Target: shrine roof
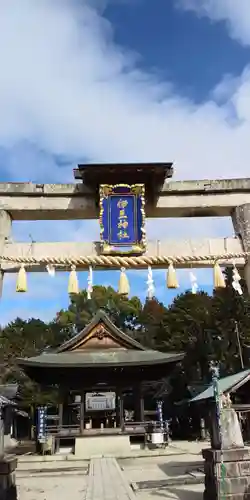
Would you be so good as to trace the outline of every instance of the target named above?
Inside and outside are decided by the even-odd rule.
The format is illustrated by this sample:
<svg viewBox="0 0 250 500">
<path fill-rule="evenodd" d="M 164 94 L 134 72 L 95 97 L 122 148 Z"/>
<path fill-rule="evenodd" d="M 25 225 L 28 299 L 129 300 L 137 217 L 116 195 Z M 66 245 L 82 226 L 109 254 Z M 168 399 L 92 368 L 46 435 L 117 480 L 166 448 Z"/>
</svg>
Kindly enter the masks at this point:
<svg viewBox="0 0 250 500">
<path fill-rule="evenodd" d="M 131 349 L 125 350 L 119 348 L 117 349 L 109 349 L 102 351 L 101 350 L 76 352 L 62 352 L 42 354 L 38 356 L 21 359 L 19 361 L 19 366 L 50 367 L 70 367 L 74 368 L 89 367 L 109 367 L 124 366 L 151 365 L 164 364 L 181 361 L 184 357 L 184 353 L 164 353 L 152 350 L 141 350 Z"/>
<path fill-rule="evenodd" d="M 243 385 L 250 380 L 250 369 L 248 369 L 226 377 L 224 377 L 218 380 L 219 391 L 222 393 L 231 392 L 235 391 Z M 213 398 L 213 387 L 212 383 L 207 389 L 196 396 L 189 401 L 190 403 L 197 402 Z"/>
<path fill-rule="evenodd" d="M 71 339 L 64 343 L 56 351 L 48 351 L 34 357 L 21 359 L 18 360 L 18 364 L 22 367 L 35 367 L 39 368 L 54 367 L 83 368 L 88 367 L 114 367 L 158 365 L 163 365 L 173 362 L 177 362 L 183 359 L 185 353 L 164 353 L 153 350 L 148 350 L 138 342 L 122 331 L 114 324 L 103 310 L 99 310 L 90 322 L 85 328 Z"/>
<path fill-rule="evenodd" d="M 147 194 L 154 192 L 158 189 L 162 188 L 166 179 L 172 178 L 173 173 L 173 162 L 157 162 L 137 163 L 133 163 L 118 163 L 106 164 L 102 163 L 94 164 L 79 164 L 77 169 L 74 169 L 74 176 L 77 180 L 81 179 L 85 185 L 96 190 L 100 184 L 112 184 L 126 183 L 129 178 L 129 184 L 135 184 L 140 183 L 145 184 Z"/>
<path fill-rule="evenodd" d="M 136 349 L 144 351 L 147 350 L 141 344 L 125 333 L 115 325 L 104 311 L 100 309 L 94 316 L 91 321 L 87 324 L 83 330 L 82 330 L 71 339 L 66 342 L 59 347 L 56 352 L 60 353 L 63 352 L 72 350 L 76 346 L 82 341 L 84 341 L 94 329 L 94 328 L 100 324 L 104 325 L 109 333 L 123 346 L 130 349 Z"/>
</svg>

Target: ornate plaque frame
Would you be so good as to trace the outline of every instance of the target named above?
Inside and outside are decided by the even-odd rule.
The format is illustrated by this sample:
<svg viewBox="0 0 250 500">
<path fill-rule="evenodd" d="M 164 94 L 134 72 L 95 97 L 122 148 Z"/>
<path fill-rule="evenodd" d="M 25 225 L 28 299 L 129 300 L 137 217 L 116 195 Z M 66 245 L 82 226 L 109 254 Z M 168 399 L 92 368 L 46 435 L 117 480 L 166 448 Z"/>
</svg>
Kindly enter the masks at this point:
<svg viewBox="0 0 250 500">
<path fill-rule="evenodd" d="M 99 217 L 100 227 L 101 249 L 102 253 L 109 254 L 143 254 L 146 250 L 145 213 L 145 188 L 144 184 L 135 184 L 131 185 L 125 184 L 117 184 L 113 185 L 105 184 L 99 185 L 100 213 Z M 125 216 L 125 219 L 120 218 Z M 116 227 L 115 220 L 118 226 Z"/>
</svg>

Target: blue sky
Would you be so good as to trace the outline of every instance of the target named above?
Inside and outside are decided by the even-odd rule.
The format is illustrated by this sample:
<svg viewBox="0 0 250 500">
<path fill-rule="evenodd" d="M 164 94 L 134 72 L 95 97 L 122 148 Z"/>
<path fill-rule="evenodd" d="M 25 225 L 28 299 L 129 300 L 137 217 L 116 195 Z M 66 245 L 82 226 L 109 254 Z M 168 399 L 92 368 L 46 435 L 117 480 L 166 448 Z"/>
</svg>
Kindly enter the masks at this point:
<svg viewBox="0 0 250 500">
<path fill-rule="evenodd" d="M 2 0 L 0 7 L 0 57 L 1 69 L 0 92 L 0 108 L 2 119 L 0 126 L 0 181 L 73 182 L 72 168 L 79 162 L 171 161 L 175 163 L 175 179 L 221 178 L 249 176 L 250 94 L 250 5 L 248 0 L 237 2 L 230 0 L 115 0 L 69 0 L 34 2 L 30 0 Z M 15 295 L 15 276 L 7 276 L 0 305 L 1 323 L 4 324 L 18 316 L 26 318 L 34 315 L 48 320 L 60 309 L 67 306 L 67 274 L 62 274 L 53 279 L 45 274 L 29 275 L 29 293 Z M 99 239 L 98 222 L 44 222 L 13 223 L 13 237 L 15 241 L 28 241 L 31 235 L 35 241 L 53 241 Z M 232 222 L 227 219 L 189 220 L 170 220 L 156 222 L 148 221 L 147 232 L 149 238 L 195 238 L 233 235 Z M 156 272 L 155 277 L 156 295 L 167 304 L 175 294 L 165 289 L 165 272 Z M 132 292 L 144 299 L 146 294 L 146 273 L 130 274 Z M 117 285 L 118 273 L 94 273 L 95 283 Z M 212 272 L 201 270 L 197 274 L 200 289 L 211 290 Z M 180 270 L 181 292 L 190 287 L 188 273 Z M 86 274 L 82 273 L 79 280 L 83 287 L 86 283 Z"/>
<path fill-rule="evenodd" d="M 137 53 L 139 66 L 147 71 L 151 68 L 162 80 L 171 81 L 180 94 L 193 100 L 198 103 L 209 98 L 211 91 L 221 80 L 224 75 L 231 74 L 236 75 L 240 74 L 249 61 L 249 47 L 244 48 L 236 41 L 229 38 L 226 23 L 212 23 L 208 17 L 199 18 L 192 12 L 176 8 L 178 2 L 162 0 L 142 0 L 125 4 L 111 4 L 107 7 L 106 16 L 114 27 L 114 41 L 129 50 Z"/>
</svg>

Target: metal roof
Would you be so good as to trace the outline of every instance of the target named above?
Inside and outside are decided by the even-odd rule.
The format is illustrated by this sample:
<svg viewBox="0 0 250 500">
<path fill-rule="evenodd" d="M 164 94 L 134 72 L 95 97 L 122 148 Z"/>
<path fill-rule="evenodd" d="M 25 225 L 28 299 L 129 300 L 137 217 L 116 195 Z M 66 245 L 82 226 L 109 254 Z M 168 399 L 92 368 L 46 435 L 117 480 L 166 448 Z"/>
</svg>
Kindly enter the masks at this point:
<svg viewBox="0 0 250 500">
<path fill-rule="evenodd" d="M 218 383 L 219 387 L 219 391 L 223 393 L 232 391 L 247 382 L 250 378 L 250 369 L 248 369 L 226 377 L 219 379 Z M 196 396 L 190 400 L 190 403 L 209 399 L 213 398 L 213 388 L 212 383 L 207 389 Z"/>
<path fill-rule="evenodd" d="M 20 416 L 25 418 L 29 418 L 29 417 L 28 413 L 24 411 L 17 408 L 15 408 L 14 411 L 16 414 Z"/>
<path fill-rule="evenodd" d="M 17 405 L 15 403 L 4 396 L 0 395 L 0 405 L 3 406 L 13 406 Z"/>
<path fill-rule="evenodd" d="M 20 366 L 53 367 L 73 367 L 91 367 L 95 368 L 98 366 L 134 366 L 141 365 L 164 364 L 182 360 L 184 356 L 184 353 L 164 353 L 152 350 L 142 351 L 130 349 L 124 350 L 119 348 L 117 349 L 108 349 L 104 351 L 95 350 L 97 351 L 68 352 L 43 354 L 39 356 L 21 359 L 18 360 Z"/>
<path fill-rule="evenodd" d="M 13 399 L 17 396 L 18 390 L 18 384 L 1 384 L 0 387 L 0 394 L 6 398 L 9 399 Z"/>
</svg>

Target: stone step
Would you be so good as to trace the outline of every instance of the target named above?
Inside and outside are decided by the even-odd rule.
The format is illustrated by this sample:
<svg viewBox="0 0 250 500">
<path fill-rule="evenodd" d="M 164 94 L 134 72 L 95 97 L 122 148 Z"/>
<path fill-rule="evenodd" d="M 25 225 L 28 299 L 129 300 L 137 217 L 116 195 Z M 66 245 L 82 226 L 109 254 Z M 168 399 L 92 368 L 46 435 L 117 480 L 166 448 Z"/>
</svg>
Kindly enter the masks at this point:
<svg viewBox="0 0 250 500">
<path fill-rule="evenodd" d="M 187 485 L 204 484 L 204 474 L 196 474 L 198 475 L 190 474 L 182 475 L 171 477 L 164 479 L 144 481 L 137 482 L 132 484 L 134 491 L 143 490 L 150 490 L 154 489 L 171 487 L 172 486 Z"/>
</svg>

